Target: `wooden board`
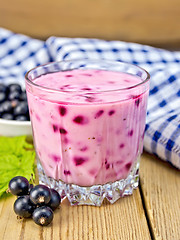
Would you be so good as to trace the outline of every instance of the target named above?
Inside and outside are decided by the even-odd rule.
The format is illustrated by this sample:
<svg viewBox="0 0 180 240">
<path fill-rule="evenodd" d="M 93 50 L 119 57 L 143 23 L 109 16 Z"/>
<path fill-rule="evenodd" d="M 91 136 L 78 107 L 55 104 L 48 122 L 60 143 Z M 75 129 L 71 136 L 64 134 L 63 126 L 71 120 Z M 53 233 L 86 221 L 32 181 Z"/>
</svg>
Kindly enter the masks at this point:
<svg viewBox="0 0 180 240">
<path fill-rule="evenodd" d="M 105 239 L 122 240 L 142 239 L 145 237 L 146 240 L 150 239 L 150 235 L 140 197 L 139 190 L 135 190 L 133 196 L 127 197 L 119 201 L 112 205 L 106 202 L 102 207 L 82 206 L 70 206 L 67 200 L 63 202 L 60 209 L 56 210 L 53 222 L 49 227 L 42 227 L 38 226 L 31 220 L 17 220 L 12 208 L 13 203 L 15 199 L 14 197 L 10 197 L 0 202 L 1 223 L 0 226 L 0 240 L 14 240 L 18 239 L 25 240 L 30 240 L 34 239 L 38 240 L 47 239 L 56 240 L 60 239 L 65 240 L 84 240 L 88 239 L 95 240 Z"/>
<path fill-rule="evenodd" d="M 158 240 L 162 239 L 173 240 L 180 240 L 180 172 L 168 164 L 164 163 L 148 154 L 143 154 L 140 170 L 141 178 L 141 185 L 145 207 L 150 225 L 150 229 L 154 238 Z"/>
<path fill-rule="evenodd" d="M 180 33 L 179 29 L 180 25 L 180 0 L 158 0 L 160 1 L 154 0 L 148 1 L 140 0 L 135 3 L 134 0 L 93 0 L 55 0 L 51 1 L 47 0 L 42 1 L 28 0 L 7 0 L 0 3 L 0 26 L 10 29 L 16 32 L 23 33 L 38 38 L 46 38 L 51 35 L 71 37 L 91 37 L 108 39 L 112 39 L 145 43 L 156 45 L 174 46 L 180 46 Z"/>
<path fill-rule="evenodd" d="M 151 239 L 158 240 L 180 240 L 180 227 L 179 223 L 180 215 L 180 176 L 178 171 L 167 164 L 157 159 L 150 154 L 143 154 L 140 166 L 140 187 L 134 191 L 133 195 L 121 199 L 112 205 L 105 201 L 101 207 L 83 206 L 70 206 L 67 200 L 63 201 L 60 209 L 56 210 L 53 222 L 50 226 L 46 227 L 37 226 L 31 219 L 25 220 L 17 220 L 16 216 L 12 208 L 15 197 L 10 197 L 0 200 L 0 240 L 30 240 L 34 239 L 39 240 L 119 240 L 147 240 Z"/>
</svg>

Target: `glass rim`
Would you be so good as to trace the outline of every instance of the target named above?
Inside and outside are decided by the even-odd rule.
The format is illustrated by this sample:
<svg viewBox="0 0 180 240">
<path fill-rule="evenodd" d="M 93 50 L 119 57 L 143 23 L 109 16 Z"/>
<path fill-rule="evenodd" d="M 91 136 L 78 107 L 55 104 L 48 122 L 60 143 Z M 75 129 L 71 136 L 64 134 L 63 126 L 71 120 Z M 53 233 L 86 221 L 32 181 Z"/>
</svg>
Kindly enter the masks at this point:
<svg viewBox="0 0 180 240">
<path fill-rule="evenodd" d="M 33 81 L 28 78 L 28 76 L 32 71 L 44 66 L 52 65 L 54 64 L 66 62 L 84 61 L 88 61 L 98 62 L 100 61 L 108 63 L 113 63 L 135 67 L 140 70 L 146 74 L 146 78 L 141 82 L 137 84 L 127 87 L 110 90 L 103 90 L 89 91 L 85 91 L 83 92 L 91 94 L 95 93 L 98 94 L 105 93 L 109 93 L 114 92 L 123 91 L 131 89 L 136 88 L 144 84 L 150 80 L 150 74 L 143 68 L 134 64 L 123 62 L 118 61 L 114 60 L 109 60 L 101 59 L 103 60 L 93 59 L 89 59 L 85 58 L 87 59 L 71 59 L 67 60 L 55 61 L 43 64 L 35 67 L 29 70 L 25 75 L 25 80 L 31 85 L 32 85 L 37 88 L 43 89 L 47 91 L 51 91 L 59 93 L 74 94 L 76 91 L 61 90 L 47 87 L 42 86 L 33 82 Z M 74 69 L 69 69 L 69 70 L 73 70 Z M 57 71 L 57 72 L 61 72 L 62 71 Z M 55 73 L 55 72 L 51 72 L 51 73 Z M 123 71 L 118 71 L 121 72 Z M 126 73 L 129 74 L 131 73 Z M 66 70 L 68 71 L 68 69 Z M 114 70 L 113 72 L 115 72 Z"/>
</svg>

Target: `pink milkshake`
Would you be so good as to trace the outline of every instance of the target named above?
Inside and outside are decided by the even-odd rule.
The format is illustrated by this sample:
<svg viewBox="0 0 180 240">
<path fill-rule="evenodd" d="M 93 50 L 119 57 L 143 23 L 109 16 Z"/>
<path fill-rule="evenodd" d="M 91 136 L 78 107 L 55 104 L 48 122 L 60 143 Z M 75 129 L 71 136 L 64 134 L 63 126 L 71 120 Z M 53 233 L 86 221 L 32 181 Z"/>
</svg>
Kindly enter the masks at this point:
<svg viewBox="0 0 180 240">
<path fill-rule="evenodd" d="M 31 84 L 27 81 L 26 87 L 34 140 L 39 165 L 38 169 L 40 175 L 43 175 L 41 182 L 54 187 L 59 191 L 62 197 L 68 197 L 72 204 L 87 204 L 100 205 L 104 197 L 108 199 L 110 193 L 104 194 L 100 203 L 87 196 L 91 192 L 92 188 L 99 186 L 106 186 L 103 191 L 106 192 L 107 187 L 115 183 L 127 182 L 128 176 L 133 175 L 132 179 L 137 178 L 138 173 L 138 159 L 142 151 L 148 93 L 148 74 L 142 70 L 137 70 L 146 74 L 146 81 L 144 84 L 141 73 L 136 75 L 121 71 L 108 69 L 99 67 L 94 68 L 85 66 L 87 67 L 72 68 L 58 71 L 45 71 L 46 74 L 40 74 L 30 79 Z M 83 197 L 77 201 L 77 196 L 72 198 L 72 190 L 67 189 L 67 185 L 78 188 L 85 189 L 89 192 L 84 195 L 86 199 L 83 203 Z M 126 195 L 127 186 L 124 186 L 121 193 L 113 198 L 112 203 L 120 197 Z M 136 187 L 135 181 L 131 187 L 132 189 Z"/>
</svg>

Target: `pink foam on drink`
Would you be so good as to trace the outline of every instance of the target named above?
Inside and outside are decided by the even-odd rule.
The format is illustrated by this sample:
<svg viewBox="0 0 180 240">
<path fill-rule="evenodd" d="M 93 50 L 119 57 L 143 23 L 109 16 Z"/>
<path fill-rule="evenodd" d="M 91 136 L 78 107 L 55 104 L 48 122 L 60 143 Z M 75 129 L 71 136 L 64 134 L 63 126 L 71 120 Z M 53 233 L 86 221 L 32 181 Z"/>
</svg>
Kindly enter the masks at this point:
<svg viewBox="0 0 180 240">
<path fill-rule="evenodd" d="M 44 75 L 35 80 L 35 81 L 38 85 L 54 89 L 59 90 L 74 92 L 83 92 L 110 91 L 130 87 L 137 84 L 141 82 L 141 79 L 132 75 L 129 75 L 125 73 L 97 70 L 76 70 L 59 72 L 51 74 Z M 70 76 L 72 77 L 67 77 Z"/>
<path fill-rule="evenodd" d="M 142 145 L 145 122 L 147 98 L 148 92 L 143 89 L 143 85 L 132 87 L 141 83 L 141 79 L 132 75 L 124 73 L 99 70 L 73 70 L 54 73 L 41 76 L 34 81 L 38 85 L 55 90 L 53 94 L 46 93 L 46 91 L 36 96 L 31 92 L 27 91 L 28 101 L 31 110 L 30 114 L 33 128 L 35 143 L 37 152 L 41 152 L 40 161 L 47 176 L 69 183 L 73 183 L 82 186 L 89 186 L 97 184 L 102 184 L 126 178 L 133 165 L 142 149 Z M 52 156 L 56 156 L 59 161 L 55 161 Z M 41 120 L 40 122 L 36 117 L 37 113 Z"/>
</svg>

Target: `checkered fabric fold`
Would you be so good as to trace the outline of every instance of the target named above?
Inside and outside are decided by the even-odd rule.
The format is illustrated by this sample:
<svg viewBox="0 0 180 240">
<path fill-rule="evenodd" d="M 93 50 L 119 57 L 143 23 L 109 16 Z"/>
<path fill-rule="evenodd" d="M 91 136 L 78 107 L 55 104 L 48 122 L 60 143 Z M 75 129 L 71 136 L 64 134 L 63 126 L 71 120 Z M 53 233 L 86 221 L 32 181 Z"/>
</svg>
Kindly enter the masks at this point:
<svg viewBox="0 0 180 240">
<path fill-rule="evenodd" d="M 0 81 L 9 83 L 12 82 L 17 82 L 24 86 L 24 74 L 30 69 L 41 64 L 53 61 L 58 61 L 78 58 L 105 59 L 125 62 L 135 64 L 147 70 L 151 74 L 150 89 L 150 93 L 149 97 L 144 145 L 145 150 L 152 153 L 176 167 L 180 169 L 180 51 L 173 52 L 144 45 L 119 41 L 108 41 L 96 39 L 70 38 L 65 38 L 49 37 L 46 41 L 42 41 L 35 39 L 0 28 Z"/>
</svg>

